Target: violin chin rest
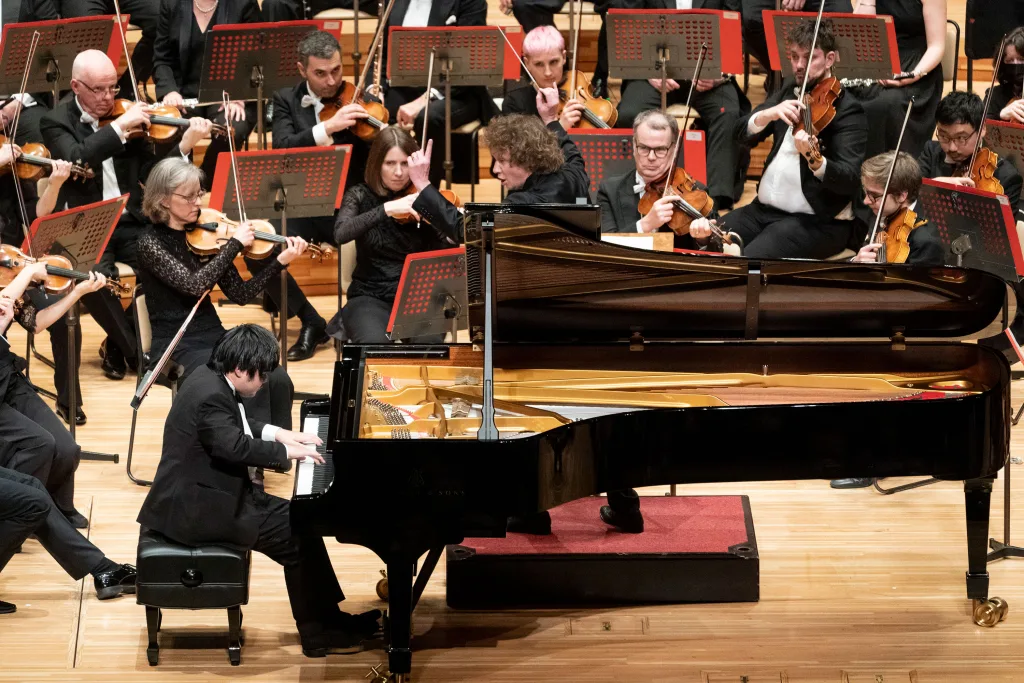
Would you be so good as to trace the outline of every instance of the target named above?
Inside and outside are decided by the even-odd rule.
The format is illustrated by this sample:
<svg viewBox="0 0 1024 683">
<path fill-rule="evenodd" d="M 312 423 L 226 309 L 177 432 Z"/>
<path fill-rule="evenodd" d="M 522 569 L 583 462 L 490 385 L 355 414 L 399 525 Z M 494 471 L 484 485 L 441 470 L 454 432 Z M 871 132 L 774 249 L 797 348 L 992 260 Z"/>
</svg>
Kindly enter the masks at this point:
<svg viewBox="0 0 1024 683">
<path fill-rule="evenodd" d="M 723 254 L 734 256 L 742 256 L 742 248 L 737 244 L 723 244 Z"/>
</svg>

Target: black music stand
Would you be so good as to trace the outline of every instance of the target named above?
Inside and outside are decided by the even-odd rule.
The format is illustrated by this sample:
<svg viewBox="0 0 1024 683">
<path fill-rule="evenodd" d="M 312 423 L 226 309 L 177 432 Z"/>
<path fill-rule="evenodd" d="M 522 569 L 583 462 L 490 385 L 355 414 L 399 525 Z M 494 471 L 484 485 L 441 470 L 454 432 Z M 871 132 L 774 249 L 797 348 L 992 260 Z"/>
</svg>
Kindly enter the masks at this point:
<svg viewBox="0 0 1024 683">
<path fill-rule="evenodd" d="M 1007 463 L 1003 469 L 1004 481 L 1004 503 L 1003 507 L 1004 537 L 1002 542 L 990 537 L 989 546 L 991 550 L 987 557 L 988 562 L 1009 558 L 1019 558 L 1024 557 L 1024 548 L 1011 545 L 1011 463 Z M 1024 354 L 1011 330 L 1008 328 L 1004 331 L 1011 345 L 1020 360 L 1024 363 Z M 1024 407 L 1023 405 L 1012 420 L 1012 425 L 1016 426 L 1020 420 Z"/>
<path fill-rule="evenodd" d="M 743 65 L 740 14 L 736 12 L 713 10 L 640 10 L 610 9 L 606 18 L 610 77 L 633 80 L 658 79 L 692 80 L 703 43 L 708 45 L 708 49 L 699 76 L 717 78 L 723 73 L 743 73 Z M 667 90 L 664 84 L 661 93 L 662 111 L 666 109 Z"/>
<path fill-rule="evenodd" d="M 386 332 L 392 340 L 432 335 L 441 335 L 449 331 L 455 344 L 458 329 L 468 329 L 468 315 L 465 246 L 449 249 L 409 254 L 406 258 Z"/>
<path fill-rule="evenodd" d="M 281 235 L 287 237 L 287 218 L 331 216 L 340 206 L 344 192 L 351 150 L 351 144 L 329 147 L 318 147 L 236 152 L 235 159 L 243 203 L 247 217 L 280 217 Z M 233 219 L 239 218 L 238 196 L 229 156 L 221 155 L 218 159 L 212 184 L 209 207 L 226 212 Z M 282 275 L 279 331 L 282 367 L 287 371 L 287 342 L 288 312 L 287 279 Z M 341 282 L 339 277 L 339 309 L 341 304 Z"/>
<path fill-rule="evenodd" d="M 890 79 L 901 71 L 894 26 L 892 17 L 887 15 L 867 15 L 825 12 L 822 16 L 832 21 L 836 37 L 839 57 L 833 69 L 835 77 L 842 79 L 866 79 L 875 80 Z M 794 75 L 788 59 L 781 59 L 786 51 L 786 38 L 793 27 L 807 19 L 816 19 L 818 13 L 763 10 L 764 25 L 771 69 L 781 72 L 784 78 Z"/>
<path fill-rule="evenodd" d="M 296 50 L 300 41 L 312 31 L 337 26 L 340 35 L 340 21 L 298 21 L 217 25 L 207 33 L 201 81 L 198 98 L 199 102 L 220 103 L 224 92 L 233 100 L 255 100 L 257 105 L 257 129 L 259 149 L 266 149 L 265 117 L 264 112 L 266 93 L 273 93 L 280 88 L 294 86 L 301 78 L 297 68 Z"/>
<path fill-rule="evenodd" d="M 389 29 L 387 70 L 389 85 L 396 87 L 424 87 L 427 82 L 431 51 L 435 51 L 435 70 L 444 86 L 445 116 L 445 158 L 444 165 L 446 188 L 451 189 L 453 165 L 451 158 L 451 88 L 461 86 L 501 87 L 504 82 L 505 43 L 500 28 L 491 26 L 471 27 L 427 28 L 394 26 Z"/>
<path fill-rule="evenodd" d="M 1024 262 L 1013 216 L 1013 209 L 1005 196 L 926 179 L 922 183 L 918 202 L 923 215 L 937 227 L 942 242 L 947 252 L 947 262 L 958 267 L 970 267 L 993 273 L 1008 282 L 1015 283 L 1024 275 Z"/>
<path fill-rule="evenodd" d="M 36 31 L 41 35 L 26 82 L 26 92 L 52 92 L 55 106 L 59 99 L 59 92 L 70 87 L 71 67 L 77 54 L 85 50 L 96 49 L 106 53 L 114 65 L 119 64 L 124 49 L 115 30 L 116 17 L 101 16 L 9 24 L 4 26 L 0 48 L 0 93 L 10 94 L 20 91 L 30 44 Z M 122 20 L 127 24 L 128 15 L 123 15 Z"/>
<path fill-rule="evenodd" d="M 1020 173 L 1024 176 L 1024 125 L 1012 122 L 998 121 L 990 119 L 984 123 L 985 133 L 985 145 L 995 151 L 999 156 L 1007 159 L 1012 162 Z"/>
<path fill-rule="evenodd" d="M 98 262 L 128 201 L 128 194 L 120 197 L 90 204 L 52 214 L 35 220 L 30 227 L 31 243 L 36 254 L 60 254 L 69 257 L 74 269 L 83 264 L 94 265 Z M 75 418 L 77 407 L 77 359 L 75 332 L 79 318 L 77 301 L 65 314 L 68 337 L 68 400 L 69 432 L 74 439 L 76 432 Z M 83 460 L 95 460 L 119 463 L 119 455 L 84 451 L 80 454 Z"/>
</svg>

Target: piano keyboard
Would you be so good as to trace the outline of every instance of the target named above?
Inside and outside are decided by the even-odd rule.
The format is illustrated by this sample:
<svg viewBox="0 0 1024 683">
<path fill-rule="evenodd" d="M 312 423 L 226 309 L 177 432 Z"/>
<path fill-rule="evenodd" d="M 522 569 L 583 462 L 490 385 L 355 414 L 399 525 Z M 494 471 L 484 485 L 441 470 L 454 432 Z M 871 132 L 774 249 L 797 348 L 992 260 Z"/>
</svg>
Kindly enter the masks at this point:
<svg viewBox="0 0 1024 683">
<path fill-rule="evenodd" d="M 299 462 L 296 470 L 294 496 L 306 496 L 322 494 L 330 487 L 334 479 L 334 471 L 331 453 L 326 450 L 329 415 L 307 415 L 304 421 L 302 432 L 309 434 L 316 434 L 324 443 L 316 447 L 317 452 L 324 458 L 324 465 L 319 465 L 311 461 L 305 461 Z"/>
</svg>

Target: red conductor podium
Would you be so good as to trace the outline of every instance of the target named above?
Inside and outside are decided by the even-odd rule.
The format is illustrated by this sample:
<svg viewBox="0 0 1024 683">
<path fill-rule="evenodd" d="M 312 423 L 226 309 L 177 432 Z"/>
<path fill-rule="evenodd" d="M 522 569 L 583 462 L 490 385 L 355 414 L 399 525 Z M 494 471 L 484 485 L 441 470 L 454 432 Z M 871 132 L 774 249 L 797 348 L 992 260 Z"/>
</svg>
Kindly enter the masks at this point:
<svg viewBox="0 0 1024 683">
<path fill-rule="evenodd" d="M 892 17 L 887 15 L 866 15 L 847 13 L 826 13 L 822 16 L 832 21 L 837 40 L 839 58 L 834 67 L 835 77 L 842 79 L 889 79 L 901 71 L 901 67 Z M 806 19 L 815 20 L 817 13 L 763 10 L 763 18 L 771 69 L 782 72 L 783 77 L 793 77 L 793 72 L 789 60 L 782 58 L 786 51 L 786 38 L 793 27 Z"/>
<path fill-rule="evenodd" d="M 1011 283 L 1016 283 L 1024 274 L 1024 260 L 1011 206 L 1005 196 L 925 179 L 921 188 L 918 203 L 921 212 L 937 229 L 947 252 L 947 262 L 952 265 L 974 268 L 992 273 Z"/>
<path fill-rule="evenodd" d="M 466 276 L 466 256 L 464 247 L 410 254 L 406 258 L 387 328 L 388 336 L 393 340 L 451 333 L 453 344 L 458 329 L 468 329 L 468 298 Z"/>
<path fill-rule="evenodd" d="M 633 137 L 633 129 L 571 129 L 568 135 L 577 146 L 586 163 L 587 172 L 590 178 L 590 191 L 591 199 L 595 198 L 601 183 L 608 178 L 635 168 L 632 145 Z M 707 170 L 704 132 L 698 130 L 684 131 L 677 164 L 686 169 L 689 174 L 702 183 L 706 183 Z"/>
</svg>

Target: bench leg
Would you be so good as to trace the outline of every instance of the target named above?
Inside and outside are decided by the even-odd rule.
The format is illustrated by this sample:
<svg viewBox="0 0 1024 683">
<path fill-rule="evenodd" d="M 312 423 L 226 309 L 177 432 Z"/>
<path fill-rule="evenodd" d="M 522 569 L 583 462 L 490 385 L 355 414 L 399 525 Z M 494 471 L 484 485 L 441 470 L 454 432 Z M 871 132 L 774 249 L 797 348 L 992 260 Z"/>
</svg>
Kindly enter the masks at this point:
<svg viewBox="0 0 1024 683">
<path fill-rule="evenodd" d="M 236 606 L 228 608 L 229 633 L 229 639 L 228 654 L 231 665 L 236 666 L 240 665 L 241 641 L 241 611 L 239 606 Z"/>
<path fill-rule="evenodd" d="M 148 643 L 147 656 L 150 667 L 158 665 L 159 654 L 158 635 L 160 627 L 161 615 L 160 607 L 146 606 L 146 615 L 149 645 Z"/>
</svg>

